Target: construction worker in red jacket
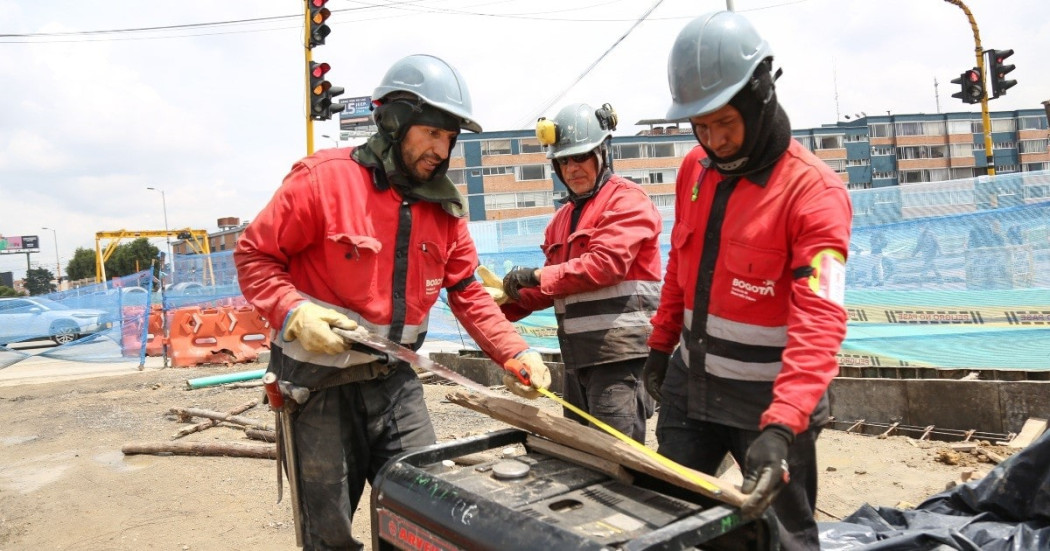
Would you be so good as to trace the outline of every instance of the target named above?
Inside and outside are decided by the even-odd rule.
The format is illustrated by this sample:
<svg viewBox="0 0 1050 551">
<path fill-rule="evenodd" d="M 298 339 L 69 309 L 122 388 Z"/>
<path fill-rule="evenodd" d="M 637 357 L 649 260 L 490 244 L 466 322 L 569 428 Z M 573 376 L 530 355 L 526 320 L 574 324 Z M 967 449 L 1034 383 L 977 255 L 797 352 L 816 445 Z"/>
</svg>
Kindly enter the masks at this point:
<svg viewBox="0 0 1050 551">
<path fill-rule="evenodd" d="M 597 110 L 586 104 L 574 104 L 564 107 L 552 121 L 540 119 L 536 132 L 541 144 L 547 145 L 553 169 L 568 190 L 568 195 L 546 229 L 542 249 L 547 257 L 543 267 L 514 268 L 503 280 L 503 288 L 509 300 L 501 306 L 508 319 L 518 320 L 537 310 L 555 307 L 561 354 L 565 365 L 564 396 L 569 403 L 644 444 L 646 424 L 655 406 L 643 387 L 642 372 L 648 352 L 646 341 L 651 331 L 650 320 L 659 301 L 661 266 L 658 238 L 663 225 L 659 213 L 641 186 L 613 173 L 610 142 L 616 123 L 615 113 L 608 103 Z M 584 419 L 566 408 L 565 416 L 587 424 Z"/>
<path fill-rule="evenodd" d="M 730 11 L 702 15 L 685 26 L 674 43 L 668 66 L 672 103 L 666 119 L 689 122 L 699 144 L 683 161 L 676 181 L 676 212 L 666 276 L 649 343 L 651 350 L 645 369 L 646 387 L 661 404 L 657 428 L 660 454 L 689 467 L 713 474 L 728 451 L 743 468 L 744 516 L 757 517 L 771 504 L 781 524 L 781 542 L 784 549 L 819 549 L 818 531 L 813 516 L 816 504 L 817 472 L 815 440 L 830 414 L 826 390 L 838 371 L 836 355 L 845 336 L 844 281 L 852 212 L 848 194 L 839 176 L 791 137 L 790 121 L 776 99 L 771 48 L 744 17 Z"/>
<path fill-rule="evenodd" d="M 534 386 L 548 387 L 551 378 L 538 353 L 531 351 L 473 275 L 479 261 L 467 227 L 465 201 L 446 174 L 451 150 L 461 129 L 480 132 L 482 128 L 473 119 L 470 95 L 458 71 L 439 58 L 416 54 L 395 62 L 373 93 L 377 131 L 363 146 L 352 149 L 327 149 L 298 161 L 262 212 L 252 221 L 238 242 L 235 257 L 242 293 L 275 327 L 269 368 L 280 380 L 311 389 L 310 397 L 293 417 L 305 549 L 362 549 L 351 533 L 351 523 L 366 481 L 371 481 L 386 461 L 400 452 L 435 443 L 435 434 L 425 405 L 422 385 L 410 365 L 350 344 L 332 331 L 333 327 L 351 330 L 362 328 L 416 350 L 426 337 L 428 313 L 444 288 L 452 312 L 483 351 L 500 365 L 517 356 L 527 368 Z M 518 384 L 511 389 L 524 395 L 535 389 Z"/>
</svg>

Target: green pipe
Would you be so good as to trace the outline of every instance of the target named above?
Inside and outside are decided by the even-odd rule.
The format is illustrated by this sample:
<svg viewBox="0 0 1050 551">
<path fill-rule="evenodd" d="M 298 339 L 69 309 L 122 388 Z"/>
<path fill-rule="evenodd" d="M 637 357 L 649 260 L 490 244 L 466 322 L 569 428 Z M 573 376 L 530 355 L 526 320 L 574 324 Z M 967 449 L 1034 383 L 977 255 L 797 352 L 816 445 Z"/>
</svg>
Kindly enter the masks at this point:
<svg viewBox="0 0 1050 551">
<path fill-rule="evenodd" d="M 248 371 L 190 379 L 186 381 L 188 389 L 196 389 L 211 386 L 254 379 L 260 379 L 265 373 L 265 369 Z"/>
</svg>

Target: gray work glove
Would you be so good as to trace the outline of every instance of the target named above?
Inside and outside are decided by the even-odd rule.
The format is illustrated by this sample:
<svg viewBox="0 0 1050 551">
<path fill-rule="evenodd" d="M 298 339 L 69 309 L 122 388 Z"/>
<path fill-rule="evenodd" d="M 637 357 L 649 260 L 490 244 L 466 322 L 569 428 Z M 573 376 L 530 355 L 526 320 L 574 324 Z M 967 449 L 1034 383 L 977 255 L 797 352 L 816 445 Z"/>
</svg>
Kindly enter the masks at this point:
<svg viewBox="0 0 1050 551">
<path fill-rule="evenodd" d="M 769 507 L 779 492 L 790 480 L 787 461 L 788 451 L 794 440 L 794 433 L 784 425 L 772 424 L 765 427 L 754 442 L 748 448 L 745 460 L 744 478 L 741 487 L 742 493 L 749 495 L 740 508 L 744 518 L 757 518 Z"/>
<path fill-rule="evenodd" d="M 658 350 L 650 349 L 648 357 L 644 365 L 643 377 L 645 388 L 650 396 L 658 403 L 662 401 L 661 388 L 665 378 L 670 356 L 671 355 Z"/>
</svg>

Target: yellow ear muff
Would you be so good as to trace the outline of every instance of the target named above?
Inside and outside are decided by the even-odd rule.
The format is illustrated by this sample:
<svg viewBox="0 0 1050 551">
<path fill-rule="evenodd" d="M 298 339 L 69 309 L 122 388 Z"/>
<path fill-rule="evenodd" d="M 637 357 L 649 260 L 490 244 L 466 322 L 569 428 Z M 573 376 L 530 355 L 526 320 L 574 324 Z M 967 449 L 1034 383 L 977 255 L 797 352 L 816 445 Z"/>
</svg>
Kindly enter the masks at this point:
<svg viewBox="0 0 1050 551">
<path fill-rule="evenodd" d="M 540 144 L 540 145 L 547 146 L 555 144 L 557 140 L 557 128 L 554 122 L 545 118 L 541 118 L 537 121 L 536 128 L 536 136 Z"/>
</svg>

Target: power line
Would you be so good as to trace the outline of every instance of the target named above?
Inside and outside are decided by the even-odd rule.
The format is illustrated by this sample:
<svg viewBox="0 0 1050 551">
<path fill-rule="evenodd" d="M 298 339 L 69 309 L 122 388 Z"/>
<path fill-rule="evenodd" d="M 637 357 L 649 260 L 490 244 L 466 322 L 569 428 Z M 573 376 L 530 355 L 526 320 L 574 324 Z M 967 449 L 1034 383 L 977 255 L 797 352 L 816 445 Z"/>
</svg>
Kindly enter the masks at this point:
<svg viewBox="0 0 1050 551">
<path fill-rule="evenodd" d="M 664 0 L 656 0 L 628 29 L 593 62 L 572 82 L 557 94 L 542 105 L 533 115 L 526 119 L 518 127 L 526 128 L 530 125 L 541 115 L 591 72 L 599 63 L 643 22 Z"/>
</svg>

